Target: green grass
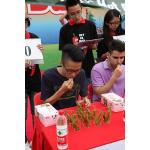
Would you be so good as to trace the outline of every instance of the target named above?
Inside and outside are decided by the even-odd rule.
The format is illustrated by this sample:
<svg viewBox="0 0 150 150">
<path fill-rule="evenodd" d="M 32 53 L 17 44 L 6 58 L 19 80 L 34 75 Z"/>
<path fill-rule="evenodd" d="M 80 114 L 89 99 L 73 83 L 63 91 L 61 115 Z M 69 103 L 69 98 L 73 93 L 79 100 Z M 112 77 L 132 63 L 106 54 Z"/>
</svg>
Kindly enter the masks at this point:
<svg viewBox="0 0 150 150">
<path fill-rule="evenodd" d="M 40 67 L 41 70 L 46 70 L 48 69 L 56 66 L 60 63 L 61 51 L 58 50 L 58 44 L 50 44 L 48 45 L 44 45 L 44 64 L 41 64 Z"/>
<path fill-rule="evenodd" d="M 43 52 L 44 58 L 44 64 L 41 64 L 40 67 L 41 70 L 46 70 L 50 68 L 55 67 L 60 64 L 61 52 L 60 50 L 59 52 L 58 44 L 47 44 L 49 45 L 44 45 L 44 54 Z M 94 56 L 96 59 L 96 51 L 93 51 Z"/>
</svg>

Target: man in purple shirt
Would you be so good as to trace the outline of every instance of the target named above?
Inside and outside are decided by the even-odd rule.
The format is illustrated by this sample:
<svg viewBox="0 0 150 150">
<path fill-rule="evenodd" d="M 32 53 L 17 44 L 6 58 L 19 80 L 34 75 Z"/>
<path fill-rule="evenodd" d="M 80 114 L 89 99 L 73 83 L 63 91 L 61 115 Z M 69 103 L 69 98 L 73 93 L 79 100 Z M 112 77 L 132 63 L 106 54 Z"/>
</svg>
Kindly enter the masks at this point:
<svg viewBox="0 0 150 150">
<path fill-rule="evenodd" d="M 124 96 L 125 88 L 125 66 L 122 64 L 124 60 L 125 54 L 125 43 L 119 40 L 112 40 L 108 48 L 107 59 L 104 61 L 99 63 L 94 66 L 91 72 L 91 76 L 93 88 L 93 95 L 92 99 L 93 101 L 97 101 L 100 100 L 101 94 L 111 92 L 113 92 L 121 96 Z"/>
</svg>

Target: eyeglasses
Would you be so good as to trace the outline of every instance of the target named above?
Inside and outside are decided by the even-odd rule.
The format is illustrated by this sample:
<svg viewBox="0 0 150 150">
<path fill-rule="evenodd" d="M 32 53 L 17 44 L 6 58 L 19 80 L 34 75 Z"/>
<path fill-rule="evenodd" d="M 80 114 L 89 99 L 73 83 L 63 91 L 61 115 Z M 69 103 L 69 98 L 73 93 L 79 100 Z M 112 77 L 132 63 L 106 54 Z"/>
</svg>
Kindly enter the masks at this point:
<svg viewBox="0 0 150 150">
<path fill-rule="evenodd" d="M 75 18 L 76 16 L 79 17 L 80 17 L 82 13 L 80 9 L 79 11 L 70 13 L 69 15 L 71 18 Z"/>
<path fill-rule="evenodd" d="M 70 69 L 66 68 L 63 64 L 63 66 L 67 73 L 79 73 L 81 69 L 82 68 L 78 69 Z"/>
</svg>

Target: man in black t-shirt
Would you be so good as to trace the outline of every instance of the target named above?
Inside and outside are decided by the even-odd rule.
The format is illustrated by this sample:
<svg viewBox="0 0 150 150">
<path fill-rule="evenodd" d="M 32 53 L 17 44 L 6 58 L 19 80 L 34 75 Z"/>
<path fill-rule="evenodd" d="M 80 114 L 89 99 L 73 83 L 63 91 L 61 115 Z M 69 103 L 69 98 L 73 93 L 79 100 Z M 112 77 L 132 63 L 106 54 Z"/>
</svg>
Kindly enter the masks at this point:
<svg viewBox="0 0 150 150">
<path fill-rule="evenodd" d="M 82 12 L 82 8 L 79 0 L 75 0 L 69 1 L 70 0 L 66 1 L 66 7 L 67 13 L 69 17 L 68 23 L 65 25 L 60 29 L 59 42 L 59 49 L 62 50 L 63 46 L 67 44 L 67 43 L 71 43 L 75 45 L 76 45 L 80 42 L 84 41 L 98 38 L 95 24 L 92 22 L 81 17 Z M 85 70 L 86 76 L 88 79 L 90 78 L 91 70 L 94 64 L 94 58 L 93 54 L 92 49 L 96 48 L 96 43 L 93 44 L 85 48 L 84 51 L 85 57 L 83 61 L 82 68 Z"/>
<path fill-rule="evenodd" d="M 84 57 L 83 53 L 80 48 L 76 46 L 71 44 L 66 44 L 63 48 L 61 61 L 62 65 L 61 67 L 53 68 L 46 71 L 45 72 L 42 78 L 41 87 L 41 99 L 52 104 L 56 109 L 60 109 L 75 106 L 79 95 L 81 96 L 88 106 L 91 102 L 86 98 L 87 94 L 87 87 L 85 75 L 84 71 L 81 69 L 82 63 L 82 61 Z"/>
</svg>

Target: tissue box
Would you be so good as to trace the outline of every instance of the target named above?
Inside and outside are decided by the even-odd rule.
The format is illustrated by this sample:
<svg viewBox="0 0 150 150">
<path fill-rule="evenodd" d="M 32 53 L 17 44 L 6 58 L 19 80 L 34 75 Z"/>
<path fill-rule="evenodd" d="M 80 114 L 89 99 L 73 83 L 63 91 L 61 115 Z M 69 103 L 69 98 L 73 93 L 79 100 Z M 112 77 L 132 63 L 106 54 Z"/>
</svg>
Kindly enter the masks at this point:
<svg viewBox="0 0 150 150">
<path fill-rule="evenodd" d="M 50 126 L 56 124 L 56 120 L 58 113 L 58 112 L 51 104 L 47 103 L 39 105 L 37 105 L 35 107 L 35 115 L 38 116 L 41 122 L 45 127 Z"/>
<path fill-rule="evenodd" d="M 108 93 L 100 95 L 102 96 L 101 100 L 102 104 L 104 104 L 106 106 L 111 106 L 112 107 L 112 111 L 117 112 L 125 110 L 124 109 L 124 99 L 118 95 L 114 93 Z"/>
</svg>

